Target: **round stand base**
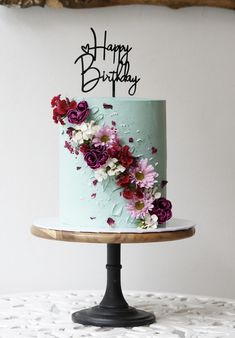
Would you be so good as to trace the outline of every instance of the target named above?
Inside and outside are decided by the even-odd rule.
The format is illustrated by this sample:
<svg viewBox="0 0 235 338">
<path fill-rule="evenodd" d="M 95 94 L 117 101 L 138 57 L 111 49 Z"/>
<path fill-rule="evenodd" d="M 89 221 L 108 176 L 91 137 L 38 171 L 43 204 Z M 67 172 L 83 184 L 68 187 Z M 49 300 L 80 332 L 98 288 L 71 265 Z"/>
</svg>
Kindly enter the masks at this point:
<svg viewBox="0 0 235 338">
<path fill-rule="evenodd" d="M 72 318 L 73 322 L 78 323 L 85 325 L 90 325 L 102 327 L 102 326 L 107 327 L 130 327 L 147 325 L 151 324 L 156 321 L 154 314 L 141 310 L 136 309 L 132 307 L 122 308 L 103 307 L 99 305 L 94 307 L 93 307 L 76 312 L 72 314 Z"/>
</svg>

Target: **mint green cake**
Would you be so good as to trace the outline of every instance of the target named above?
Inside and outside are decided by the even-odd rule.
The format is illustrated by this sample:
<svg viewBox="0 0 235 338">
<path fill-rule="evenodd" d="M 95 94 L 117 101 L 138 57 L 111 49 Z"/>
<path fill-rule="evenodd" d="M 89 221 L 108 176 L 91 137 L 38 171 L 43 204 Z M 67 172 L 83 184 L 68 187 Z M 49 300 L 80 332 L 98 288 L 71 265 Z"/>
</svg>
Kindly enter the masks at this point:
<svg viewBox="0 0 235 338">
<path fill-rule="evenodd" d="M 164 225 L 172 216 L 171 203 L 166 197 L 166 106 L 165 101 L 159 100 L 115 98 L 92 98 L 71 100 L 63 99 L 59 95 L 52 98 L 53 116 L 54 121 L 61 124 L 60 149 L 59 197 L 60 201 L 60 223 L 65 230 L 71 226 L 82 231 L 100 231 L 107 232 L 116 230 L 121 231 L 132 228 L 149 229 Z"/>
</svg>

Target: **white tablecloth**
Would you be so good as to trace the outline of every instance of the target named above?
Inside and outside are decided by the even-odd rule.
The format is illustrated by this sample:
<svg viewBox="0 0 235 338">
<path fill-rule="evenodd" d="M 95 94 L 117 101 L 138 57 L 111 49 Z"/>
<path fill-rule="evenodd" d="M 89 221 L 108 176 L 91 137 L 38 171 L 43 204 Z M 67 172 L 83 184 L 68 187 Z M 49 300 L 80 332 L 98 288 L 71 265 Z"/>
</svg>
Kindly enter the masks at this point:
<svg viewBox="0 0 235 338">
<path fill-rule="evenodd" d="M 228 337 L 235 338 L 235 300 L 219 299 L 209 297 L 205 297 L 143 292 L 126 292 L 124 295 L 129 304 L 138 308 L 154 312 L 157 318 L 157 322 L 149 326 L 129 328 L 102 328 L 91 326 L 85 326 L 78 324 L 74 324 L 71 320 L 71 313 L 83 308 L 86 308 L 98 304 L 102 297 L 102 292 L 82 291 L 65 291 L 61 292 L 47 292 L 27 294 L 20 294 L 4 295 L 0 296 L 0 338 L 49 338 L 68 338 L 89 337 L 112 338 L 116 337 L 125 338 L 149 338 L 153 337 L 160 338 L 188 338 L 205 337 L 224 338 Z"/>
</svg>

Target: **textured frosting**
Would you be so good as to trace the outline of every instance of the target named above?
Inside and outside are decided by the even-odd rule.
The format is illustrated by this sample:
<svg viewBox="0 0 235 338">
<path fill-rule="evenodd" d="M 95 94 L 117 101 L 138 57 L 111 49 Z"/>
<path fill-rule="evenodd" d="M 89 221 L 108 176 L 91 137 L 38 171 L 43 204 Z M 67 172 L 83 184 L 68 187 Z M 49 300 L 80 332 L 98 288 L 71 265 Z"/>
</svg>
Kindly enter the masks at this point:
<svg viewBox="0 0 235 338">
<path fill-rule="evenodd" d="M 110 228 L 106 221 L 110 217 L 115 220 L 115 228 L 132 228 L 137 226 L 126 210 L 127 200 L 120 196 L 120 190 L 112 179 L 110 178 L 94 186 L 92 182 L 94 179 L 94 172 L 89 168 L 80 154 L 78 156 L 72 155 L 64 147 L 65 135 L 61 133 L 60 142 L 60 221 L 64 228 L 71 225 L 83 230 L 95 229 L 105 231 L 109 231 Z M 115 121 L 118 134 L 120 138 L 125 144 L 129 145 L 135 156 L 139 156 L 147 158 L 159 174 L 157 179 L 159 183 L 163 180 L 166 180 L 166 116 L 165 101 L 138 99 L 106 98 L 88 98 L 87 101 L 95 120 L 102 124 L 112 125 L 112 121 Z M 103 107 L 104 103 L 113 107 L 108 109 Z M 151 150 L 152 147 L 157 148 L 157 152 L 153 154 Z M 133 142 L 128 141 L 133 137 Z"/>
</svg>

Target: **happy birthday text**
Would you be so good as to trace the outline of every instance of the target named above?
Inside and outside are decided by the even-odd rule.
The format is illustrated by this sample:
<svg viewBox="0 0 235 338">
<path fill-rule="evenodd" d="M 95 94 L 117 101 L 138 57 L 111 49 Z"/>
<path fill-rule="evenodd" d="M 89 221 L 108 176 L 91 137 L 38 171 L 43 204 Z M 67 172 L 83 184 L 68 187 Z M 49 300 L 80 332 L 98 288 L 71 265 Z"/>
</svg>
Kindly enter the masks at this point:
<svg viewBox="0 0 235 338">
<path fill-rule="evenodd" d="M 101 82 L 108 82 L 112 83 L 112 96 L 115 96 L 115 85 L 119 82 L 130 83 L 128 91 L 129 95 L 133 96 L 136 91 L 138 82 L 141 81 L 139 77 L 130 74 L 130 67 L 129 54 L 132 49 L 129 45 L 107 43 L 107 31 L 104 32 L 102 43 L 98 43 L 96 34 L 93 28 L 91 28 L 93 39 L 93 43 L 84 45 L 81 46 L 82 54 L 78 56 L 74 63 L 77 64 L 80 60 L 81 66 L 81 73 L 82 81 L 81 88 L 83 92 L 88 92 L 92 90 Z M 98 68 L 97 64 L 97 60 L 99 56 L 101 56 L 101 60 L 106 61 L 107 57 L 111 57 L 111 63 L 114 67 L 110 70 L 102 70 Z"/>
</svg>

